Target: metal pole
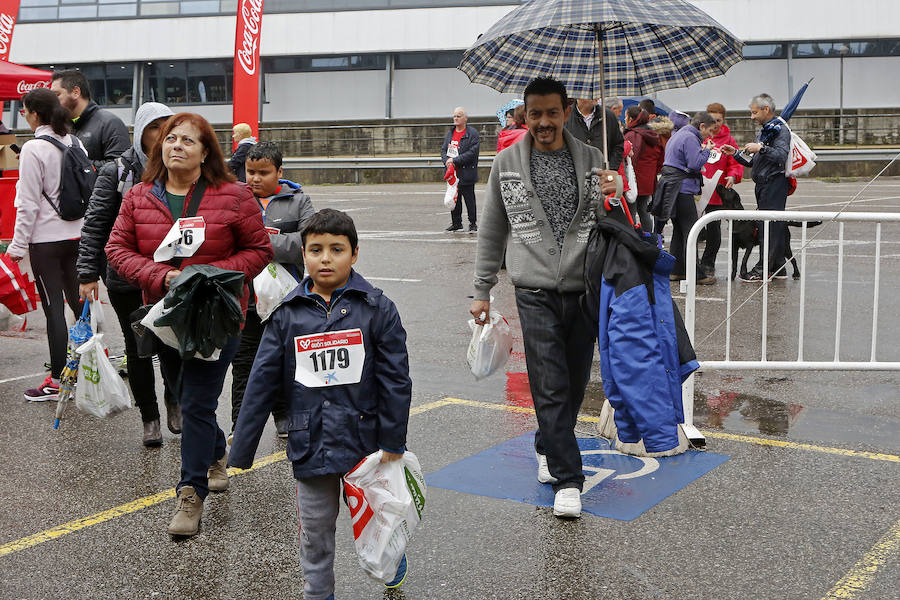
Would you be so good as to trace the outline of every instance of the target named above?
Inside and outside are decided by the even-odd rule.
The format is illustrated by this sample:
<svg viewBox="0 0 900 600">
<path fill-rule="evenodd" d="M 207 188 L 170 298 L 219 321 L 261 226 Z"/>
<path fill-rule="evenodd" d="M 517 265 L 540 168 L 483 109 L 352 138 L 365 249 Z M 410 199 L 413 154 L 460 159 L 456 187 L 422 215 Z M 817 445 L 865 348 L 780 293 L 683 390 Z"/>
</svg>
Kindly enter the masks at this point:
<svg viewBox="0 0 900 600">
<path fill-rule="evenodd" d="M 790 42 L 783 45 L 786 49 L 787 55 L 787 74 L 788 94 L 788 98 L 792 98 L 794 95 L 793 74 L 792 61 L 792 50 L 793 46 Z"/>
<path fill-rule="evenodd" d="M 605 101 L 605 71 L 603 45 L 603 30 L 601 24 L 595 24 L 594 28 L 597 38 L 598 53 L 600 72 L 601 110 L 603 134 L 603 148 L 604 164 L 606 169 L 610 170 L 609 160 L 607 134 L 606 136 L 607 126 L 607 121 Z"/>
<path fill-rule="evenodd" d="M 386 58 L 386 79 L 385 102 L 385 118 L 392 118 L 392 101 L 393 89 L 394 67 L 394 54 L 388 54 Z"/>
<path fill-rule="evenodd" d="M 843 51 L 840 55 L 840 78 L 839 101 L 840 105 L 839 112 L 839 144 L 844 145 L 844 118 L 843 114 L 844 106 L 844 55 Z"/>
</svg>

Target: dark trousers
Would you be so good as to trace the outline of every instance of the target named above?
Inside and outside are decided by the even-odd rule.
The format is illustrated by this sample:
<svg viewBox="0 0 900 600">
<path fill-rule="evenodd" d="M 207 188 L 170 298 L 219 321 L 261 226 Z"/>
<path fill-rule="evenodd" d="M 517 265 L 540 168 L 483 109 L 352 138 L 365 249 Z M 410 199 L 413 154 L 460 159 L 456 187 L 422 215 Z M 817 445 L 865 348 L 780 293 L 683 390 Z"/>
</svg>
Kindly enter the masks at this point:
<svg viewBox="0 0 900 600">
<path fill-rule="evenodd" d="M 470 225 L 475 225 L 477 220 L 476 215 L 475 183 L 471 184 L 459 184 L 457 202 L 454 208 L 451 212 L 452 225 L 457 226 L 462 226 L 462 205 L 464 199 L 467 214 Z"/>
<path fill-rule="evenodd" d="M 790 186 L 788 178 L 783 176 L 776 176 L 771 180 L 765 183 L 756 183 L 755 188 L 758 210 L 769 210 L 784 211 Z M 785 241 L 787 224 L 783 222 L 769 222 L 768 271 L 769 275 L 784 267 L 785 261 Z M 760 258 L 754 268 L 762 273 L 763 267 L 762 255 L 765 235 L 763 222 L 758 222 Z"/>
<path fill-rule="evenodd" d="M 522 328 L 529 382 L 539 428 L 535 436 L 535 451 L 546 455 L 550 472 L 559 481 L 553 486 L 555 490 L 572 487 L 582 489 L 584 480 L 581 457 L 574 430 L 586 387 L 589 380 L 596 333 L 585 317 L 579 303 L 580 293 L 561 293 L 554 291 L 516 288 L 516 301 Z"/>
<path fill-rule="evenodd" d="M 111 288 L 107 288 L 110 301 L 118 319 L 123 335 L 128 368 L 128 382 L 143 422 L 151 422 L 160 418 L 155 387 L 155 374 L 151 357 L 141 358 L 137 352 L 136 341 L 129 316 L 143 304 L 141 291 L 136 288 L 126 291 L 118 291 Z M 163 378 L 166 403 L 172 403 L 173 399 L 167 380 Z"/>
<path fill-rule="evenodd" d="M 721 247 L 721 221 L 712 221 L 705 227 L 706 237 L 706 244 L 699 264 L 711 274 L 714 273 L 716 257 Z M 722 205 L 708 205 L 705 210 L 706 214 L 724 209 Z"/>
<path fill-rule="evenodd" d="M 652 233 L 654 229 L 653 224 L 653 219 L 649 211 L 649 204 L 652 198 L 652 195 L 644 195 L 636 197 L 637 212 L 641 223 L 641 227 L 644 232 Z"/>
<path fill-rule="evenodd" d="M 47 333 L 52 377 L 58 380 L 67 360 L 68 331 L 65 315 L 65 307 L 67 303 L 77 318 L 82 310 L 77 279 L 76 261 L 78 256 L 79 239 L 29 244 L 30 260 L 47 325 Z"/>
<path fill-rule="evenodd" d="M 673 231 L 670 243 L 669 251 L 675 258 L 675 263 L 673 269 L 673 274 L 683 276 L 686 272 L 686 241 L 689 232 L 698 219 L 696 205 L 693 195 L 685 193 L 679 193 L 676 199 L 672 221 L 673 225 Z"/>
<path fill-rule="evenodd" d="M 232 362 L 232 392 L 231 396 L 232 408 L 232 431 L 237 421 L 253 363 L 258 349 L 264 328 L 257 312 L 250 308 L 246 315 L 246 320 L 241 334 L 239 347 Z M 280 393 L 275 401 L 272 412 L 273 416 L 277 419 L 287 418 L 287 402 Z"/>
<path fill-rule="evenodd" d="M 161 370 L 171 389 L 176 390 L 176 399 L 181 405 L 182 414 L 181 465 L 181 479 L 177 487 L 191 485 L 202 500 L 209 493 L 207 472 L 212 463 L 224 456 L 226 449 L 225 435 L 216 421 L 216 410 L 228 368 L 238 348 L 240 338 L 234 337 L 222 348 L 218 361 L 208 361 L 196 358 L 183 362 L 178 351 L 167 346 L 159 352 Z"/>
</svg>

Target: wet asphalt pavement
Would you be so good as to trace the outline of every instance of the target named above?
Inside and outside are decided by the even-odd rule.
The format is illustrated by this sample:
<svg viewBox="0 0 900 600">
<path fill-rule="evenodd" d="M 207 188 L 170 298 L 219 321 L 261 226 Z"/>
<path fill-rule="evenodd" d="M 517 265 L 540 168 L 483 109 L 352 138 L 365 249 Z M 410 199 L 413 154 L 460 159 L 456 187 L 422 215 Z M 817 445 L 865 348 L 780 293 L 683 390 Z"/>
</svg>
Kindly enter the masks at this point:
<svg viewBox="0 0 900 600">
<path fill-rule="evenodd" d="M 357 567 L 347 510 L 338 519 L 336 598 L 477 599 L 835 598 L 898 599 L 900 577 L 900 373 L 705 372 L 696 378 L 696 423 L 707 434 L 708 450 L 731 458 L 629 522 L 586 515 L 575 521 L 558 521 L 547 507 L 429 487 L 424 522 L 409 548 L 410 574 L 401 591 L 386 593 Z M 232 476 L 230 491 L 208 498 L 200 535 L 177 543 L 165 533 L 179 470 L 179 438 L 164 430 L 164 447 L 147 450 L 140 445 L 140 418 L 136 409 L 103 422 L 78 413 L 72 405 L 59 431 L 50 429 L 55 404 L 26 404 L 21 392 L 41 381 L 47 353 L 42 314 L 33 313 L 25 333 L 3 332 L 0 348 L 0 598 L 267 598 L 302 598 L 302 575 L 297 559 L 297 519 L 289 464 L 276 454 L 286 450 L 270 421 L 257 458 L 274 456 L 268 465 Z M 517 344 L 507 372 L 476 383 L 464 364 L 476 235 L 443 233 L 448 223 L 441 185 L 386 185 L 382 186 L 309 186 L 314 205 L 348 210 L 361 234 L 358 270 L 395 300 L 408 333 L 414 392 L 408 447 L 418 455 L 426 475 L 534 429 L 513 294 L 505 274 L 495 292 L 497 308 L 511 320 Z M 838 228 L 827 225 L 808 231 L 818 236 L 808 247 L 804 348 L 807 358 L 830 361 L 834 352 Z M 846 226 L 841 358 L 866 361 L 870 351 L 874 224 Z M 899 361 L 900 225 L 884 226 L 877 359 Z M 771 284 L 768 359 L 796 358 L 799 282 L 790 280 Z M 726 257 L 722 249 L 717 267 L 720 282 L 698 288 L 697 351 L 701 360 L 722 359 L 724 306 Z M 833 211 L 860 189 L 862 182 L 803 181 L 789 207 Z M 760 351 L 760 294 L 756 294 L 734 317 L 731 357 L 756 359 Z M 900 213 L 900 179 L 881 179 L 848 210 Z M 590 437 L 603 398 L 598 358 L 577 432 Z M 217 410 L 221 427 L 230 427 L 230 402 L 226 391 Z M 745 301 L 755 285 L 734 283 L 735 304 Z M 751 183 L 738 186 L 747 208 L 753 208 Z M 121 352 L 121 334 L 107 334 L 112 355 Z"/>
</svg>

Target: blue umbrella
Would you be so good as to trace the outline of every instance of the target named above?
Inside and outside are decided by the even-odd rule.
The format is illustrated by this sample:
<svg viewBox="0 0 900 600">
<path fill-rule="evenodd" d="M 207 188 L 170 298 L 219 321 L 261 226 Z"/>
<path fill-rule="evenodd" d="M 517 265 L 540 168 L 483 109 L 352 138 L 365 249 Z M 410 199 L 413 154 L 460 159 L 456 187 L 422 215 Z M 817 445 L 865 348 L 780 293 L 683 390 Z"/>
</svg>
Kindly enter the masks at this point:
<svg viewBox="0 0 900 600">
<path fill-rule="evenodd" d="M 782 110 L 780 116 L 785 121 L 789 120 L 798 107 L 801 100 L 810 83 L 811 83 L 814 78 L 812 78 L 804 84 Z"/>
<path fill-rule="evenodd" d="M 627 98 L 622 98 L 623 106 L 623 112 L 619 119 L 624 121 L 625 108 L 626 109 L 631 106 L 639 104 L 644 98 L 638 97 L 631 97 Z M 673 110 L 662 102 L 654 98 L 655 110 L 655 114 L 661 116 L 666 116 Z"/>
<path fill-rule="evenodd" d="M 690 86 L 698 81 L 723 74 L 742 59 L 742 42 L 706 13 L 684 0 L 655 0 L 651 2 L 625 2 L 618 0 L 529 0 L 500 19 L 466 51 L 458 68 L 474 83 L 481 83 L 503 92 L 521 93 L 534 76 L 551 76 L 562 82 L 572 98 L 604 98 L 608 95 L 642 96 L 658 90 Z M 606 112 L 601 111 L 605 129 Z"/>
<path fill-rule="evenodd" d="M 508 102 L 501 107 L 496 113 L 496 115 L 501 126 L 506 126 L 506 112 L 519 106 L 524 104 L 524 101 L 520 99 L 515 99 Z"/>
</svg>

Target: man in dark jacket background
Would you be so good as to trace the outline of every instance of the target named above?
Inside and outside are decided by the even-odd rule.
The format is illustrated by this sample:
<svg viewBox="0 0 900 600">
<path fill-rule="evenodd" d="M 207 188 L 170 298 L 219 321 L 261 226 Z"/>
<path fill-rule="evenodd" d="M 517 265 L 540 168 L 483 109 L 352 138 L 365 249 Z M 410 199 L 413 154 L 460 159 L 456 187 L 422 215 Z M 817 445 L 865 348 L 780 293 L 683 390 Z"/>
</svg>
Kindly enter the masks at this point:
<svg viewBox="0 0 900 600">
<path fill-rule="evenodd" d="M 77 70 L 65 70 L 52 73 L 51 90 L 56 93 L 62 105 L 70 114 L 73 124 L 73 133 L 84 145 L 89 158 L 99 172 L 105 163 L 115 160 L 132 145 L 128 131 L 124 122 L 109 111 L 100 109 L 96 102 L 92 101 L 89 84 L 83 73 Z"/>
<path fill-rule="evenodd" d="M 769 94 L 760 94 L 752 99 L 750 105 L 751 119 L 762 127 L 757 137 L 757 141 L 746 144 L 741 152 L 735 155 L 735 159 L 742 165 L 751 167 L 758 209 L 784 211 L 789 190 L 789 180 L 785 174 L 786 161 L 790 153 L 791 134 L 789 129 L 775 115 L 775 102 Z M 770 276 L 780 279 L 786 279 L 785 260 L 785 222 L 773 222 L 769 223 L 768 272 Z M 760 258 L 756 265 L 742 281 L 761 281 L 763 272 L 763 258 L 760 252 Z M 758 225 L 760 251 L 764 246 L 764 225 L 760 221 Z"/>
<path fill-rule="evenodd" d="M 603 143 L 602 109 L 596 99 L 577 99 L 574 107 L 564 127 L 577 139 L 602 151 L 604 150 Z M 619 128 L 617 116 L 610 109 L 606 109 L 607 127 L 605 133 L 608 147 L 609 169 L 617 170 L 622 162 L 624 154 L 624 136 Z"/>
<path fill-rule="evenodd" d="M 459 198 L 464 200 L 469 223 L 469 233 L 477 232 L 475 188 L 478 178 L 478 161 L 480 145 L 480 138 L 476 129 L 467 125 L 467 113 L 463 107 L 457 107 L 453 113 L 454 127 L 447 132 L 441 151 L 442 162 L 447 166 L 452 163 L 458 180 L 458 199 L 455 207 L 451 212 L 451 224 L 445 231 L 452 232 L 462 230 L 462 203 Z"/>
</svg>

